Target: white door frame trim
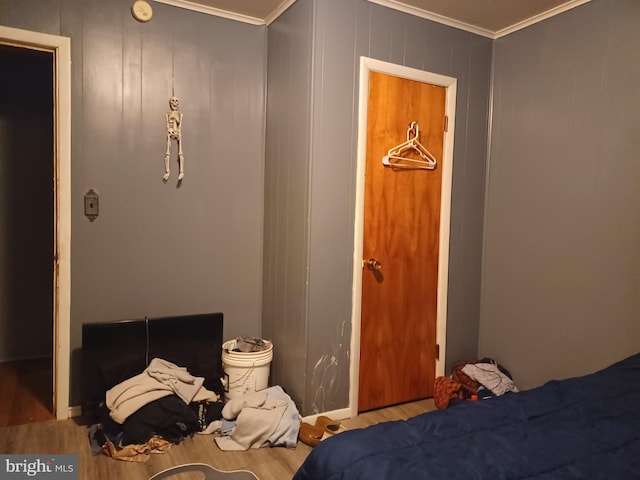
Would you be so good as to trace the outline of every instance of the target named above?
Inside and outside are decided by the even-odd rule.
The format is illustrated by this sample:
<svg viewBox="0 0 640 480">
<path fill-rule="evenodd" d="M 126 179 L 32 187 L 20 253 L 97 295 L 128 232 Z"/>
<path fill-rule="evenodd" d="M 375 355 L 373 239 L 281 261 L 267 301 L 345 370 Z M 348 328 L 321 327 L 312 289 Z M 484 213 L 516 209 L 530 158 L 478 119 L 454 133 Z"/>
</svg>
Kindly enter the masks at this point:
<svg viewBox="0 0 640 480">
<path fill-rule="evenodd" d="M 71 270 L 70 266 L 71 232 L 71 61 L 70 38 L 0 26 L 0 43 L 11 44 L 19 47 L 38 49 L 52 52 L 54 56 L 54 73 L 55 95 L 54 99 L 55 151 L 55 207 L 57 257 L 58 263 L 57 276 L 54 272 L 54 298 L 53 303 L 54 341 L 54 413 L 57 419 L 69 419 L 70 337 L 70 302 Z"/>
<path fill-rule="evenodd" d="M 446 101 L 445 110 L 448 117 L 448 129 L 444 134 L 439 244 L 437 316 L 437 342 L 440 347 L 440 355 L 436 362 L 436 377 L 445 373 L 447 298 L 451 202 L 455 119 L 455 111 L 457 80 L 454 78 L 361 56 L 360 63 L 358 135 L 356 185 L 352 301 L 352 322 L 349 412 L 352 417 L 358 414 L 359 375 L 360 365 L 361 307 L 362 288 L 364 225 L 364 201 L 367 137 L 367 123 L 369 88 L 369 73 L 374 71 L 431 84 L 446 87 Z"/>
</svg>

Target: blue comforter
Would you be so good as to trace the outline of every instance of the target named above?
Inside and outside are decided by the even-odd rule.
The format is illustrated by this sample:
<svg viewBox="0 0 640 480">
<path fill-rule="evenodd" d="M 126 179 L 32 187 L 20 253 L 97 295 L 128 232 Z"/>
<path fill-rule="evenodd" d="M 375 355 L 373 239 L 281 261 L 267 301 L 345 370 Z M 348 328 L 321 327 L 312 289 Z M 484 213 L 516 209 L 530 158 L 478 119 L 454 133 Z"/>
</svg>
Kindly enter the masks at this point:
<svg viewBox="0 0 640 480">
<path fill-rule="evenodd" d="M 483 479 L 568 479 L 607 480 L 640 479 L 640 353 L 595 373 L 582 377 L 550 382 L 536 389 L 475 402 L 467 402 L 442 410 L 431 412 L 403 421 L 386 422 L 363 429 L 344 432 L 324 441 L 314 449 L 294 476 L 294 480 L 381 479 L 424 480 Z"/>
</svg>

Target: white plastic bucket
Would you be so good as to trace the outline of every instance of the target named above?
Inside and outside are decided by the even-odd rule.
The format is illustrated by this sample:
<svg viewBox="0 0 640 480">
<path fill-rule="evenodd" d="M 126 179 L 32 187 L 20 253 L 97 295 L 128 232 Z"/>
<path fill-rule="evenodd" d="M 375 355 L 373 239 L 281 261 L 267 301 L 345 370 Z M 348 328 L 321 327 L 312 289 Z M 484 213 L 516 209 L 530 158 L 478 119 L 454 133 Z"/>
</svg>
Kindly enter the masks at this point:
<svg viewBox="0 0 640 480">
<path fill-rule="evenodd" d="M 232 340 L 224 343 L 222 347 L 222 360 L 225 377 L 222 382 L 225 384 L 225 398 L 229 400 L 235 397 L 259 391 L 267 388 L 270 371 L 270 366 L 273 356 L 273 344 L 269 341 L 264 341 L 268 347 L 264 350 L 257 352 L 234 352 L 236 341 Z"/>
</svg>

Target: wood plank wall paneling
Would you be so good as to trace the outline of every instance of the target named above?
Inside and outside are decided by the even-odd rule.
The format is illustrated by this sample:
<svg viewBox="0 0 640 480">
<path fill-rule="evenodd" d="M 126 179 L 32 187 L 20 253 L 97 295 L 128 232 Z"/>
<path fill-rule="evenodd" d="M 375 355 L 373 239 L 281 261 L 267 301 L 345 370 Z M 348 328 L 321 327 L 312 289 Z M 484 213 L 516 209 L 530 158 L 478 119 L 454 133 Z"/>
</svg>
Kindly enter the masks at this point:
<svg viewBox="0 0 640 480">
<path fill-rule="evenodd" d="M 152 20 L 142 25 L 130 16 L 130 0 L 57 0 L 4 2 L 0 12 L 1 25 L 70 37 L 72 61 L 72 236 L 71 348 L 79 349 L 82 323 L 166 315 L 224 311 L 227 337 L 245 334 L 261 336 L 261 298 L 265 107 L 266 29 L 156 3 Z M 184 117 L 185 181 L 177 188 L 177 161 L 171 160 L 172 177 L 166 185 L 162 181 L 166 136 L 165 115 L 174 82 Z M 100 195 L 100 217 L 91 224 L 83 215 L 83 194 L 91 187 Z M 76 351 L 72 366 L 71 404 L 79 402 L 79 369 Z"/>
<path fill-rule="evenodd" d="M 233 319 L 227 334 L 260 331 L 260 279 L 262 251 L 262 142 L 261 135 L 242 137 L 231 119 L 250 118 L 253 126 L 264 125 L 264 114 L 253 99 L 262 95 L 249 85 L 264 84 L 266 30 L 156 5 L 154 21 L 144 25 L 131 23 L 129 1 L 106 2 L 70 0 L 38 1 L 9 2 L 0 12 L 2 25 L 71 36 L 73 63 L 73 242 L 72 343 L 78 347 L 80 323 L 143 315 L 219 309 Z M 265 291 L 276 304 L 264 330 L 294 332 L 280 336 L 291 356 L 275 361 L 285 369 L 280 376 L 293 384 L 310 409 L 312 367 L 347 334 L 341 327 L 350 314 L 350 227 L 354 213 L 344 201 L 353 192 L 356 72 L 344 66 L 362 54 L 459 78 L 451 242 L 448 363 L 474 351 L 478 330 L 479 292 L 486 129 L 491 41 L 359 0 L 324 2 L 298 0 L 300 17 L 288 20 L 299 36 L 281 39 L 281 45 L 299 48 L 297 56 L 281 60 L 280 102 L 275 118 L 286 118 L 287 126 L 302 125 L 294 137 L 286 128 L 273 130 L 266 147 L 272 159 L 281 154 L 282 168 L 267 184 L 270 214 L 289 210 L 289 216 L 275 217 L 277 232 L 266 229 L 265 239 L 291 239 L 264 255 L 274 272 Z M 631 92 L 635 63 L 626 62 L 638 39 L 632 21 L 637 17 L 634 2 L 601 1 L 592 3 L 497 42 L 512 47 L 496 69 L 496 86 L 517 80 L 510 63 L 526 62 L 523 51 L 546 35 L 558 35 L 568 21 L 579 35 L 588 24 L 600 35 L 585 34 L 576 38 L 591 38 L 602 72 L 628 71 L 622 90 Z M 187 150 L 187 181 L 182 190 L 156 182 L 162 168 L 163 126 L 157 124 L 166 110 L 168 80 L 175 55 L 186 48 L 191 50 L 180 62 L 182 85 L 200 95 L 208 90 L 212 124 L 199 128 Z M 608 215 L 610 222 L 597 232 L 620 232 L 615 237 L 595 236 L 616 255 L 607 258 L 623 284 L 611 283 L 621 328 L 608 329 L 605 336 L 615 343 L 617 330 L 626 340 L 638 335 L 626 322 L 633 299 L 627 285 L 630 246 L 619 238 L 635 239 L 637 233 L 622 216 Z M 624 178 L 600 184 L 610 196 L 609 212 L 627 213 L 635 198 L 627 180 L 636 178 L 633 167 L 624 167 Z M 81 197 L 90 186 L 104 192 L 103 215 L 90 226 L 82 214 Z M 634 125 L 635 117 L 615 101 L 603 110 L 610 125 Z M 631 149 L 617 130 L 608 130 L 602 148 L 615 148 L 622 159 Z M 184 32 L 185 46 L 177 53 L 165 34 L 192 24 L 199 34 Z M 497 154 L 493 183 L 507 173 L 504 185 L 513 185 L 511 167 Z M 489 259 L 487 285 L 496 285 L 509 270 Z M 242 162 L 217 163 L 219 158 L 227 159 L 240 141 L 247 150 Z M 489 252 L 494 248 L 502 226 L 488 223 Z M 577 81 L 586 68 L 571 69 L 560 61 L 553 67 L 560 72 L 572 72 L 571 81 Z M 138 35 L 141 87 L 139 101 L 134 90 Z M 518 218 L 515 214 L 499 217 L 504 203 L 490 207 L 488 220 Z M 490 305 L 496 291 L 490 289 L 483 321 L 501 312 Z M 193 59 L 211 58 L 209 87 L 203 86 L 205 66 Z M 574 60 L 573 54 L 586 51 L 583 45 L 560 48 L 560 53 Z M 565 139 L 552 139 L 561 151 L 571 151 Z M 502 191 L 491 183 L 492 200 L 498 202 Z M 529 158 L 518 148 L 503 155 Z M 593 24 L 593 8 L 607 20 Z M 334 397 L 342 405 L 346 391 L 341 387 Z M 313 147 L 309 164 L 298 159 Z M 601 50 L 612 43 L 622 46 L 615 52 Z M 570 120 L 592 112 L 575 110 Z M 243 77 L 230 74 L 242 63 Z M 305 94 L 315 96 L 313 113 Z M 589 311 L 607 314 L 603 304 Z M 187 95 L 184 106 L 199 104 Z M 317 33 L 313 38 L 304 30 L 307 26 Z M 314 59 L 313 79 L 307 73 Z M 607 268 L 587 262 L 606 274 Z M 258 58 L 256 62 L 241 63 L 246 58 Z M 182 250 L 188 236 L 189 253 Z M 95 20 L 96 10 L 106 21 Z M 276 33 L 280 19 L 270 29 Z M 243 188 L 247 177 L 252 188 Z M 290 45 L 297 38 L 306 43 Z M 142 132 L 136 144 L 136 128 Z"/>
<path fill-rule="evenodd" d="M 129 2 L 122 0 L 111 2 L 63 0 L 40 7 L 35 18 L 19 6 L 0 17 L 8 26 L 53 29 L 55 34 L 72 35 L 73 75 L 73 239 L 72 346 L 79 346 L 79 325 L 84 321 L 102 321 L 127 316 L 185 313 L 214 309 L 225 311 L 226 335 L 261 333 L 262 210 L 265 205 L 265 332 L 274 334 L 288 355 L 274 358 L 274 369 L 309 409 L 317 392 L 310 386 L 317 361 L 339 348 L 344 349 L 350 336 L 352 231 L 356 136 L 357 58 L 366 55 L 460 78 L 458 125 L 477 123 L 481 128 L 457 133 L 456 142 L 469 145 L 462 158 L 456 157 L 453 181 L 482 186 L 486 132 L 486 110 L 477 105 L 487 103 L 491 41 L 359 0 L 328 2 L 300 0 L 269 28 L 269 35 L 282 35 L 278 48 L 269 47 L 270 62 L 282 55 L 278 70 L 266 62 L 266 29 L 207 17 L 205 29 L 199 14 L 156 4 L 153 22 L 137 26 L 128 16 Z M 482 187 L 466 193 L 454 187 L 451 248 L 466 254 L 452 255 L 449 330 L 473 333 L 453 336 L 448 346 L 449 361 L 474 351 L 479 292 L 476 280 L 462 280 L 477 275 L 482 237 L 476 221 L 482 210 Z M 199 104 L 188 98 L 190 91 L 202 93 L 206 67 L 193 59 L 210 59 L 210 127 L 195 126 L 185 111 L 185 130 L 197 129 L 196 139 L 185 145 L 186 177 L 182 189 L 156 181 L 162 167 L 164 115 L 173 63 L 167 59 L 188 49 L 192 50 L 177 62 L 190 71 L 181 70 L 179 84 L 188 86 L 183 105 Z M 89 187 L 106 192 L 100 207 L 104 214 L 92 226 L 84 219 L 79 199 Z M 134 95 L 138 34 L 140 43 L 141 85 L 140 116 L 122 109 L 122 96 Z M 265 125 L 264 107 L 257 107 L 267 66 L 273 80 L 266 144 L 257 130 Z M 346 406 L 348 366 L 343 362 L 338 373 L 343 379 L 324 405 Z M 186 33 L 179 53 L 166 36 L 191 25 L 201 33 Z M 84 62 L 88 54 L 119 60 L 120 64 Z M 88 27 L 107 28 L 104 49 L 97 40 L 99 32 L 88 33 Z M 93 10 L 105 9 L 106 24 L 93 23 Z M 236 125 L 248 122 L 254 134 L 243 137 Z M 121 99 L 120 106 L 98 96 L 109 93 Z M 102 151 L 111 147 L 122 154 L 122 160 Z M 466 94 L 472 90 L 479 103 L 467 102 Z M 232 154 L 240 145 L 243 156 L 238 162 Z M 141 133 L 137 149 L 134 136 L 138 127 Z M 210 138 L 221 138 L 219 145 L 210 146 Z M 116 85 L 117 72 L 127 80 Z M 103 100 L 114 109 L 99 109 Z M 209 161 L 212 170 L 197 165 Z M 99 81 L 106 82 L 104 90 L 97 87 Z M 104 127 L 103 136 L 92 133 Z M 135 99 L 127 106 L 139 108 Z M 263 151 L 268 157 L 263 171 Z"/>
<path fill-rule="evenodd" d="M 447 364 L 476 354 L 480 295 L 479 283 L 481 255 L 484 184 L 492 42 L 487 39 L 359 0 L 344 2 L 316 2 L 316 31 L 314 49 L 314 101 L 312 133 L 310 239 L 311 243 L 308 324 L 309 337 L 307 381 L 308 398 L 314 399 L 330 385 L 333 390 L 320 404 L 320 410 L 346 407 L 348 403 L 348 352 L 350 336 L 353 242 L 357 129 L 358 62 L 361 55 L 455 77 L 458 81 L 456 145 L 454 159 L 448 304 Z M 340 366 L 332 377 L 313 384 L 314 374 L 318 377 L 318 360 L 334 357 Z M 303 408 L 315 408 L 310 403 Z"/>
<path fill-rule="evenodd" d="M 640 50 L 640 4 L 634 1 L 598 0 L 500 39 L 495 42 L 495 93 L 491 156 L 485 224 L 485 257 L 483 267 L 480 354 L 499 357 L 522 388 L 535 387 L 550 379 L 583 375 L 637 352 L 640 336 L 638 313 L 640 266 L 640 225 L 637 214 L 640 203 L 640 165 L 638 158 L 640 119 L 638 88 L 640 81 L 640 64 L 636 52 Z"/>
<path fill-rule="evenodd" d="M 349 362 L 355 186 L 355 162 L 357 151 L 357 125 L 358 65 L 360 54 L 459 78 L 457 143 L 466 147 L 456 152 L 454 182 L 462 183 L 467 190 L 454 189 L 451 249 L 465 253 L 451 258 L 449 331 L 465 333 L 452 336 L 448 349 L 448 362 L 477 353 L 477 344 L 484 177 L 492 41 L 358 0 L 335 2 L 299 0 L 269 27 L 269 70 L 267 122 L 265 209 L 265 283 L 263 307 L 266 332 L 273 332 L 281 342 L 286 340 L 287 350 L 273 360 L 277 377 L 294 383 L 296 400 L 304 414 L 347 407 L 349 391 Z M 297 105 L 294 113 L 283 105 Z M 309 106 L 305 101 L 305 94 L 312 100 Z"/>
<path fill-rule="evenodd" d="M 265 337 L 273 339 L 276 350 L 272 364 L 272 381 L 285 387 L 298 406 L 306 402 L 307 323 L 309 234 L 308 229 L 311 120 L 310 116 L 312 87 L 311 73 L 312 63 L 313 3 L 308 0 L 298 0 L 269 28 L 268 51 L 268 82 L 267 131 L 265 149 L 265 222 L 263 317 Z"/>
<path fill-rule="evenodd" d="M 52 0 L 47 6 L 52 10 L 43 10 L 40 0 L 27 0 L 18 2 L 3 2 L 0 12 L 3 25 L 50 34 L 60 35 L 60 2 L 65 0 Z"/>
</svg>

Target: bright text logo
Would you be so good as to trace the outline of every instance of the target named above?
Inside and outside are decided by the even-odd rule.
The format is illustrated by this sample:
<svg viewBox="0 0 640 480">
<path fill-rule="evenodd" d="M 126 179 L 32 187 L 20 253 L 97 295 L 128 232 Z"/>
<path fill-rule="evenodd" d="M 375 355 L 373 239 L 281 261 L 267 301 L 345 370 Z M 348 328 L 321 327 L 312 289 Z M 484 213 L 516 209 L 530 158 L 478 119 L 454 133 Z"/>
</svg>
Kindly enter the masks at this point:
<svg viewBox="0 0 640 480">
<path fill-rule="evenodd" d="M 77 455 L 0 455 L 0 480 L 16 480 L 36 478 L 45 478 L 48 480 L 78 480 L 78 460 Z"/>
</svg>

